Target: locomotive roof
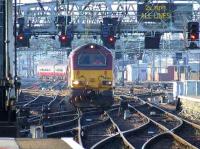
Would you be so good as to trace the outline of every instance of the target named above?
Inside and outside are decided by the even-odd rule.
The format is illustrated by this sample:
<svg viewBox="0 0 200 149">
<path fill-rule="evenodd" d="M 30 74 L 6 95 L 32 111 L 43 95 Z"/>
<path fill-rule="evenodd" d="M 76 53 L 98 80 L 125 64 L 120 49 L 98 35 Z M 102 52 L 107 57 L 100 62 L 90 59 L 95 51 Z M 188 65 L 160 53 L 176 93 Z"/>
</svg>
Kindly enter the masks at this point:
<svg viewBox="0 0 200 149">
<path fill-rule="evenodd" d="M 96 47 L 98 47 L 98 49 L 101 49 L 103 53 L 108 53 L 112 54 L 111 50 L 110 50 L 107 48 L 101 45 L 99 45 L 95 43 L 90 43 L 86 44 L 82 46 L 77 47 L 77 48 L 70 53 L 70 57 L 75 54 L 84 49 L 85 51 L 86 49 L 84 48 L 94 45 Z"/>
</svg>

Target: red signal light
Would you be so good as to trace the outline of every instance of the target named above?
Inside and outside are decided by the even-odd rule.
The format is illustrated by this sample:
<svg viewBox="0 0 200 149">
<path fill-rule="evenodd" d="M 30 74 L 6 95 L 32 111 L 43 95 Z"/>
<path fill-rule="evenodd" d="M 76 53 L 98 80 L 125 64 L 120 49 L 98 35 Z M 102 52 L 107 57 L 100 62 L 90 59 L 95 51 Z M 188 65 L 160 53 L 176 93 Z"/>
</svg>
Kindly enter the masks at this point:
<svg viewBox="0 0 200 149">
<path fill-rule="evenodd" d="M 61 40 L 66 40 L 66 38 L 67 37 L 63 36 L 62 35 Z"/>
<path fill-rule="evenodd" d="M 67 42 L 67 36 L 65 35 L 60 35 L 59 38 L 60 41 L 63 42 Z"/>
<path fill-rule="evenodd" d="M 22 47 L 30 47 L 30 40 L 29 42 L 30 36 L 28 36 L 28 35 L 24 33 L 21 33 L 17 35 L 16 38 L 16 46 L 17 48 Z"/>
<path fill-rule="evenodd" d="M 114 36 L 109 36 L 108 38 L 108 42 L 111 43 L 115 43 L 116 40 Z"/>
<path fill-rule="evenodd" d="M 109 41 L 112 42 L 114 41 L 114 38 L 113 37 L 109 37 Z"/>
<path fill-rule="evenodd" d="M 20 41 L 24 40 L 24 35 L 23 34 L 19 34 L 17 37 L 17 40 L 21 40 Z"/>
<path fill-rule="evenodd" d="M 191 34 L 191 36 L 190 37 L 192 41 L 196 40 L 196 35 L 195 34 Z"/>
<path fill-rule="evenodd" d="M 193 41 L 199 40 L 199 22 L 188 22 L 187 29 L 188 27 L 188 40 Z"/>
</svg>

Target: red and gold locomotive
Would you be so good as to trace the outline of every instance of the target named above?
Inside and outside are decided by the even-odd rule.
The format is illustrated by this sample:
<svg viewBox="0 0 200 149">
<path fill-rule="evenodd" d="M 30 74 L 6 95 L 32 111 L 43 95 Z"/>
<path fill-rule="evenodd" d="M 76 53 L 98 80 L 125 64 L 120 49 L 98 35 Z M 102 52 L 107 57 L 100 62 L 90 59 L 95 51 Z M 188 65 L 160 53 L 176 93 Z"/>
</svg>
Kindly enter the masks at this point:
<svg viewBox="0 0 200 149">
<path fill-rule="evenodd" d="M 71 52 L 69 56 L 68 69 L 68 83 L 70 90 L 71 88 L 71 93 L 70 102 L 74 104 L 75 106 L 80 107 L 91 107 L 95 106 L 100 107 L 108 107 L 112 105 L 114 100 L 113 99 L 113 57 L 111 51 L 104 47 L 96 44 L 90 43 L 77 48 Z"/>
</svg>

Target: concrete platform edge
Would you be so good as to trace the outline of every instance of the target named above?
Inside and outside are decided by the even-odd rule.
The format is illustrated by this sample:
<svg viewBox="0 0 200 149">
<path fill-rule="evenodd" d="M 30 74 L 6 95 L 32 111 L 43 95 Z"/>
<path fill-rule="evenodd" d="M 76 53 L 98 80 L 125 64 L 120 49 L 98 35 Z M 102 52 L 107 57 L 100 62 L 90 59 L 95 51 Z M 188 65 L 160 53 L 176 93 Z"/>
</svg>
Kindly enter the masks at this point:
<svg viewBox="0 0 200 149">
<path fill-rule="evenodd" d="M 73 140 L 73 138 L 61 138 L 61 140 L 62 140 L 68 144 L 72 149 L 85 149 L 83 147 L 78 144 L 78 143 Z"/>
</svg>

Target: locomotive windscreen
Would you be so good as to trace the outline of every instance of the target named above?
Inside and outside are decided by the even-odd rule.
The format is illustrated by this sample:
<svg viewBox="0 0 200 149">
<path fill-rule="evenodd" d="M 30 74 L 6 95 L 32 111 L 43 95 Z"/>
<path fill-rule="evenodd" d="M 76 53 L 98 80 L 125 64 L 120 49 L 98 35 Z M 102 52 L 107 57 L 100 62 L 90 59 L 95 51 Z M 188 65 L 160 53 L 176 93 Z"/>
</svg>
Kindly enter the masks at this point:
<svg viewBox="0 0 200 149">
<path fill-rule="evenodd" d="M 103 54 L 99 53 L 80 53 L 78 56 L 78 65 L 81 66 L 106 66 L 106 58 Z"/>
</svg>

